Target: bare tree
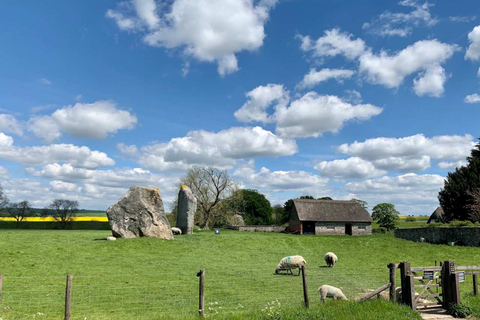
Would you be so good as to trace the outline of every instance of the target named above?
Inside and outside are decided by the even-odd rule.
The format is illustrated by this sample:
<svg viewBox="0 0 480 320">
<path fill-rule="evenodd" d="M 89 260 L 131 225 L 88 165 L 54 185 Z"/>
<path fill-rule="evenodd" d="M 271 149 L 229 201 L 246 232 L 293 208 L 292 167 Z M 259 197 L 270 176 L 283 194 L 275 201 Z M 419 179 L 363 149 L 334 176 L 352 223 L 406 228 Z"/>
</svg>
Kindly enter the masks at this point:
<svg viewBox="0 0 480 320">
<path fill-rule="evenodd" d="M 181 184 L 186 185 L 192 190 L 197 199 L 198 209 L 202 214 L 202 219 L 200 226 L 204 229 L 208 230 L 213 208 L 223 199 L 230 196 L 235 187 L 235 184 L 230 177 L 226 170 L 223 171 L 212 167 L 206 168 L 197 166 L 193 166 L 181 180 Z"/>
<path fill-rule="evenodd" d="M 48 207 L 43 210 L 42 215 L 46 216 L 50 216 L 60 223 L 60 226 L 65 229 L 68 225 L 73 219 L 78 211 L 78 203 L 79 202 L 65 199 L 55 199 Z"/>
<path fill-rule="evenodd" d="M 3 188 L 0 184 L 0 209 L 2 209 L 6 207 L 9 202 L 8 198 L 5 194 L 3 190 Z"/>
<path fill-rule="evenodd" d="M 31 215 L 32 209 L 29 202 L 26 200 L 16 203 L 8 203 L 5 208 L 9 216 L 15 218 L 17 228 L 19 228 L 25 218 Z"/>
</svg>

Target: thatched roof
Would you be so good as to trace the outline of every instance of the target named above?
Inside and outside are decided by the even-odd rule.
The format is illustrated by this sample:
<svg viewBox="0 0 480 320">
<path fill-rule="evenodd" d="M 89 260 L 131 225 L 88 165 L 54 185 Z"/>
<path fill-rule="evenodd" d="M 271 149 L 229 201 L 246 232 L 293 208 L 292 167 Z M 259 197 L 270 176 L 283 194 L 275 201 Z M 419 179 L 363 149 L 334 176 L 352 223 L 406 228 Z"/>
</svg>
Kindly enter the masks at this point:
<svg viewBox="0 0 480 320">
<path fill-rule="evenodd" d="M 441 207 L 437 207 L 436 209 L 431 215 L 428 221 L 427 220 L 427 224 L 434 222 L 445 222 L 445 217 L 443 209 Z"/>
<path fill-rule="evenodd" d="M 294 199 L 294 203 L 297 214 L 300 221 L 310 221 L 333 222 L 372 222 L 372 219 L 369 213 L 358 203 L 354 201 L 324 200 Z"/>
</svg>

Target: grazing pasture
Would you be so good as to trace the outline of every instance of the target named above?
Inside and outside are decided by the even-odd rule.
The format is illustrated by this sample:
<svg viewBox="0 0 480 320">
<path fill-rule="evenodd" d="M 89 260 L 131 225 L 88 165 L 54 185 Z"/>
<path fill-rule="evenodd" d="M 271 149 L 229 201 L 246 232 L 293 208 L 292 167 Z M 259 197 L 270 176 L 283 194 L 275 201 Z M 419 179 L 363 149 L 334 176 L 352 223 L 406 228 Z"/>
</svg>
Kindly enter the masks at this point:
<svg viewBox="0 0 480 320">
<path fill-rule="evenodd" d="M 0 230 L 0 274 L 4 275 L 2 299 L 0 303 L 0 319 L 62 319 L 65 288 L 65 274 L 73 274 L 72 319 L 123 319 L 194 318 L 198 312 L 198 279 L 195 274 L 201 269 L 205 269 L 205 312 L 207 317 L 240 319 L 259 318 L 299 319 L 315 317 L 319 319 L 414 319 L 419 317 L 404 307 L 381 301 L 371 301 L 360 303 L 328 300 L 321 306 L 317 287 L 327 284 L 339 287 L 351 301 L 369 289 L 374 289 L 388 282 L 387 263 L 408 260 L 413 266 L 431 266 L 437 261 L 452 259 L 459 265 L 480 265 L 480 248 L 446 246 L 412 242 L 393 238 L 392 234 L 377 234 L 359 237 L 339 236 L 303 236 L 273 233 L 256 233 L 222 230 L 220 235 L 205 231 L 186 236 L 176 236 L 174 242 L 151 238 L 104 240 L 111 233 L 101 230 L 90 231 L 82 230 Z M 310 299 L 310 310 L 303 309 L 302 277 L 274 275 L 275 267 L 284 255 L 303 255 L 307 263 L 307 275 Z M 468 276 L 466 282 L 461 284 L 462 300 L 474 309 L 475 314 L 480 314 L 480 298 L 472 296 L 472 279 Z M 339 259 L 333 268 L 325 268 L 324 254 L 329 251 L 335 252 Z"/>
</svg>

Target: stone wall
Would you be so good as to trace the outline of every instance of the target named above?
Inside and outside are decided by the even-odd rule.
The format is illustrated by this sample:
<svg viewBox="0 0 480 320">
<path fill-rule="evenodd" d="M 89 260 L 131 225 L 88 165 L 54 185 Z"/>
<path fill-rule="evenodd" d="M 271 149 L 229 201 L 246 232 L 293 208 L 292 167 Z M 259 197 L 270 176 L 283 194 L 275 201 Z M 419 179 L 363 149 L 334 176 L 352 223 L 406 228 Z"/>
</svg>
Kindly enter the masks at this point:
<svg viewBox="0 0 480 320">
<path fill-rule="evenodd" d="M 418 228 L 405 228 L 397 229 L 393 232 L 395 237 L 413 241 L 420 241 L 420 238 L 425 238 L 427 243 L 440 244 L 447 244 L 454 241 L 456 245 L 475 246 L 480 246 L 480 227 L 420 227 Z"/>
<path fill-rule="evenodd" d="M 371 235 L 372 233 L 371 223 L 353 223 L 352 226 L 352 235 Z"/>
<path fill-rule="evenodd" d="M 321 222 L 316 222 L 315 225 L 315 235 L 345 235 L 345 223 L 341 223 Z"/>
<path fill-rule="evenodd" d="M 285 226 L 265 226 L 259 225 L 257 226 L 239 226 L 238 229 L 240 231 L 261 232 L 284 232 L 286 228 Z"/>
</svg>

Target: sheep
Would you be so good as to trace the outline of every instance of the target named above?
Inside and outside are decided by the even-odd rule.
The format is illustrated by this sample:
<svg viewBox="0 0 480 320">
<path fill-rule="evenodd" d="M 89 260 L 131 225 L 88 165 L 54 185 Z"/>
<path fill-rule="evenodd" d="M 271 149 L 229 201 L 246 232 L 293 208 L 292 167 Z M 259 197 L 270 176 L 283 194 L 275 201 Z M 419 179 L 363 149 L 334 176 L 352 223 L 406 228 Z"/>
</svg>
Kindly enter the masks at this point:
<svg viewBox="0 0 480 320">
<path fill-rule="evenodd" d="M 293 274 L 291 270 L 292 269 L 299 268 L 299 270 L 301 266 L 305 266 L 306 262 L 302 256 L 296 255 L 294 256 L 289 256 L 282 258 L 277 267 L 275 271 L 275 274 L 279 274 L 281 270 L 286 270 L 288 275 L 288 273 Z M 300 274 L 300 269 L 299 272 Z"/>
<path fill-rule="evenodd" d="M 173 234 L 176 234 L 181 235 L 182 233 L 181 229 L 180 229 L 176 227 L 172 227 L 171 229 Z"/>
<path fill-rule="evenodd" d="M 330 298 L 344 300 L 348 300 L 341 290 L 341 289 L 328 285 L 323 285 L 318 288 L 318 290 L 320 294 L 320 300 L 323 304 L 326 298 Z"/>
<path fill-rule="evenodd" d="M 337 256 L 333 253 L 331 252 L 327 252 L 324 257 L 325 262 L 326 262 L 328 267 L 333 267 L 338 260 Z"/>
</svg>

